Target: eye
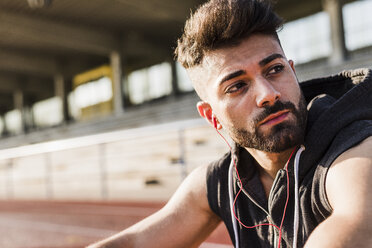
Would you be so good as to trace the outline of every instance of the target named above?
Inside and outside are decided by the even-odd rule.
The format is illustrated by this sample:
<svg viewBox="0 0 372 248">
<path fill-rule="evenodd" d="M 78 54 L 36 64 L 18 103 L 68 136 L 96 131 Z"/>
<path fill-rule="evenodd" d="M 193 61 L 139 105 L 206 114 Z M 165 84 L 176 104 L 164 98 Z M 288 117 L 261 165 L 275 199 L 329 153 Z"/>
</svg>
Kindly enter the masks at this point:
<svg viewBox="0 0 372 248">
<path fill-rule="evenodd" d="M 278 74 L 279 73 L 284 70 L 284 65 L 278 64 L 280 65 L 276 65 L 270 68 L 267 74 L 270 75 Z"/>
<path fill-rule="evenodd" d="M 239 91 L 248 85 L 243 81 L 239 81 L 235 83 L 234 83 L 228 87 L 227 88 L 225 91 L 226 94 L 231 94 Z"/>
</svg>

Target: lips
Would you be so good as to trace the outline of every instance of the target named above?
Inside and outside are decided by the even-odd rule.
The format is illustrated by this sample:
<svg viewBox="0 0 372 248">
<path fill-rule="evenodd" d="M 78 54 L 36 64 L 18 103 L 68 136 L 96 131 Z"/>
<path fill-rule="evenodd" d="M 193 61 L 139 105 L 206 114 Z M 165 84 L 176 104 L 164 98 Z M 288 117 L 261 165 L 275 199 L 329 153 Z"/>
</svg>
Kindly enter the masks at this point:
<svg viewBox="0 0 372 248">
<path fill-rule="evenodd" d="M 272 124 L 276 124 L 286 119 L 287 116 L 289 112 L 289 110 L 282 110 L 284 111 L 279 111 L 275 113 L 270 115 L 260 122 L 258 123 L 259 125 Z"/>
</svg>

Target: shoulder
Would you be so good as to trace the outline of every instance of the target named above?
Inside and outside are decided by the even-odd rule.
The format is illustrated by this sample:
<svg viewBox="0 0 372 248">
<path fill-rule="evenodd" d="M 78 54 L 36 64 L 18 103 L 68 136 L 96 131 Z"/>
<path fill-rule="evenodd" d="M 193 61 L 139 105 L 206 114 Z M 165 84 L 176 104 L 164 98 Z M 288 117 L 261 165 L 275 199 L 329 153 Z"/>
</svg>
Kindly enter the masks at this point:
<svg viewBox="0 0 372 248">
<path fill-rule="evenodd" d="M 219 159 L 209 164 L 200 166 L 194 169 L 187 177 L 182 183 L 168 203 L 167 205 L 174 207 L 175 204 L 180 208 L 179 202 L 183 202 L 185 205 L 192 205 L 192 208 L 197 208 L 200 210 L 207 212 L 215 212 L 211 205 L 211 199 L 215 198 L 220 191 L 215 189 L 216 185 L 221 185 L 221 181 L 225 180 L 224 171 L 226 171 L 226 181 L 227 179 L 227 172 L 229 164 L 230 159 L 230 153 L 227 153 Z M 227 166 L 227 171 L 223 168 Z M 214 193 L 215 197 L 211 195 Z M 226 183 L 227 186 L 227 180 Z"/>
<path fill-rule="evenodd" d="M 331 164 L 328 177 L 332 177 L 332 175 L 338 171 L 349 170 L 354 170 L 360 167 L 367 165 L 369 167 L 372 161 L 372 136 L 368 137 L 355 146 L 349 149 L 344 152 Z M 345 165 L 350 165 L 354 168 L 349 168 Z"/>
<path fill-rule="evenodd" d="M 372 136 L 370 136 L 357 145 L 349 149 L 340 155 L 332 164 L 327 175 L 326 182 L 326 189 L 329 202 L 335 211 L 344 211 L 347 213 L 361 214 L 365 211 L 367 211 L 366 206 L 370 206 L 372 201 L 372 197 L 369 189 L 372 187 L 372 180 L 370 180 L 372 173 Z"/>
<path fill-rule="evenodd" d="M 178 196 L 184 198 L 197 198 L 205 196 L 206 190 L 206 182 L 207 166 L 200 166 L 196 168 L 195 168 L 185 179 L 177 190 L 173 198 L 178 198 Z"/>
<path fill-rule="evenodd" d="M 179 187 L 175 193 L 166 205 L 165 208 L 166 210 L 180 212 L 184 213 L 187 212 L 192 212 L 205 215 L 214 215 L 208 203 L 207 196 L 207 187 L 206 178 L 208 166 L 199 166 L 192 171 L 186 178 Z"/>
</svg>

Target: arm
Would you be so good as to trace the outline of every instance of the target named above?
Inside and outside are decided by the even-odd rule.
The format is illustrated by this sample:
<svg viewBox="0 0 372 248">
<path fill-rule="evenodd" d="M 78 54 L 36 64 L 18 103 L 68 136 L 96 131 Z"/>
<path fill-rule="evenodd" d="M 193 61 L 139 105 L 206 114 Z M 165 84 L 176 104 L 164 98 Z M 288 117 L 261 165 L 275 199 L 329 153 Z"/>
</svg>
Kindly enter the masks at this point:
<svg viewBox="0 0 372 248">
<path fill-rule="evenodd" d="M 333 209 L 331 216 L 321 223 L 310 236 L 305 246 L 307 248 L 320 248 L 324 247 L 331 248 L 343 248 L 354 247 L 363 248 L 372 247 L 372 138 L 371 136 L 357 146 L 345 152 L 338 158 L 334 162 L 331 166 L 328 173 L 326 183 L 326 190 L 329 201 Z"/>
<path fill-rule="evenodd" d="M 210 210 L 206 194 L 206 167 L 200 167 L 192 172 L 181 185 L 166 205 L 159 211 L 127 229 L 115 235 L 88 247 L 89 248 L 116 248 L 120 247 L 129 248 L 139 247 L 144 248 L 149 247 L 153 248 L 180 247 L 198 247 L 218 225 L 221 220 Z"/>
</svg>

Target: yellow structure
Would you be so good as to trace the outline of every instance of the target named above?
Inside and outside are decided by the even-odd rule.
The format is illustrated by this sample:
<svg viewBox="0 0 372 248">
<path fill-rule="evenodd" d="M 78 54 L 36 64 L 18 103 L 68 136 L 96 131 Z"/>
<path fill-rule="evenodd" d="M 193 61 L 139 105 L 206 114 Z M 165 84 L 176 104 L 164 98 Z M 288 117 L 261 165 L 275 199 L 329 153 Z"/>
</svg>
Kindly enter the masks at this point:
<svg viewBox="0 0 372 248">
<path fill-rule="evenodd" d="M 108 65 L 103 65 L 88 71 L 86 71 L 77 75 L 73 78 L 73 90 L 82 85 L 93 82 L 105 77 L 109 78 L 111 83 L 112 92 L 114 92 L 112 72 L 112 68 Z M 85 119 L 90 119 L 106 115 L 111 114 L 113 110 L 113 95 L 110 100 L 106 101 L 99 102 L 99 103 L 87 106 L 80 109 L 81 113 L 80 118 L 84 120 Z"/>
</svg>

